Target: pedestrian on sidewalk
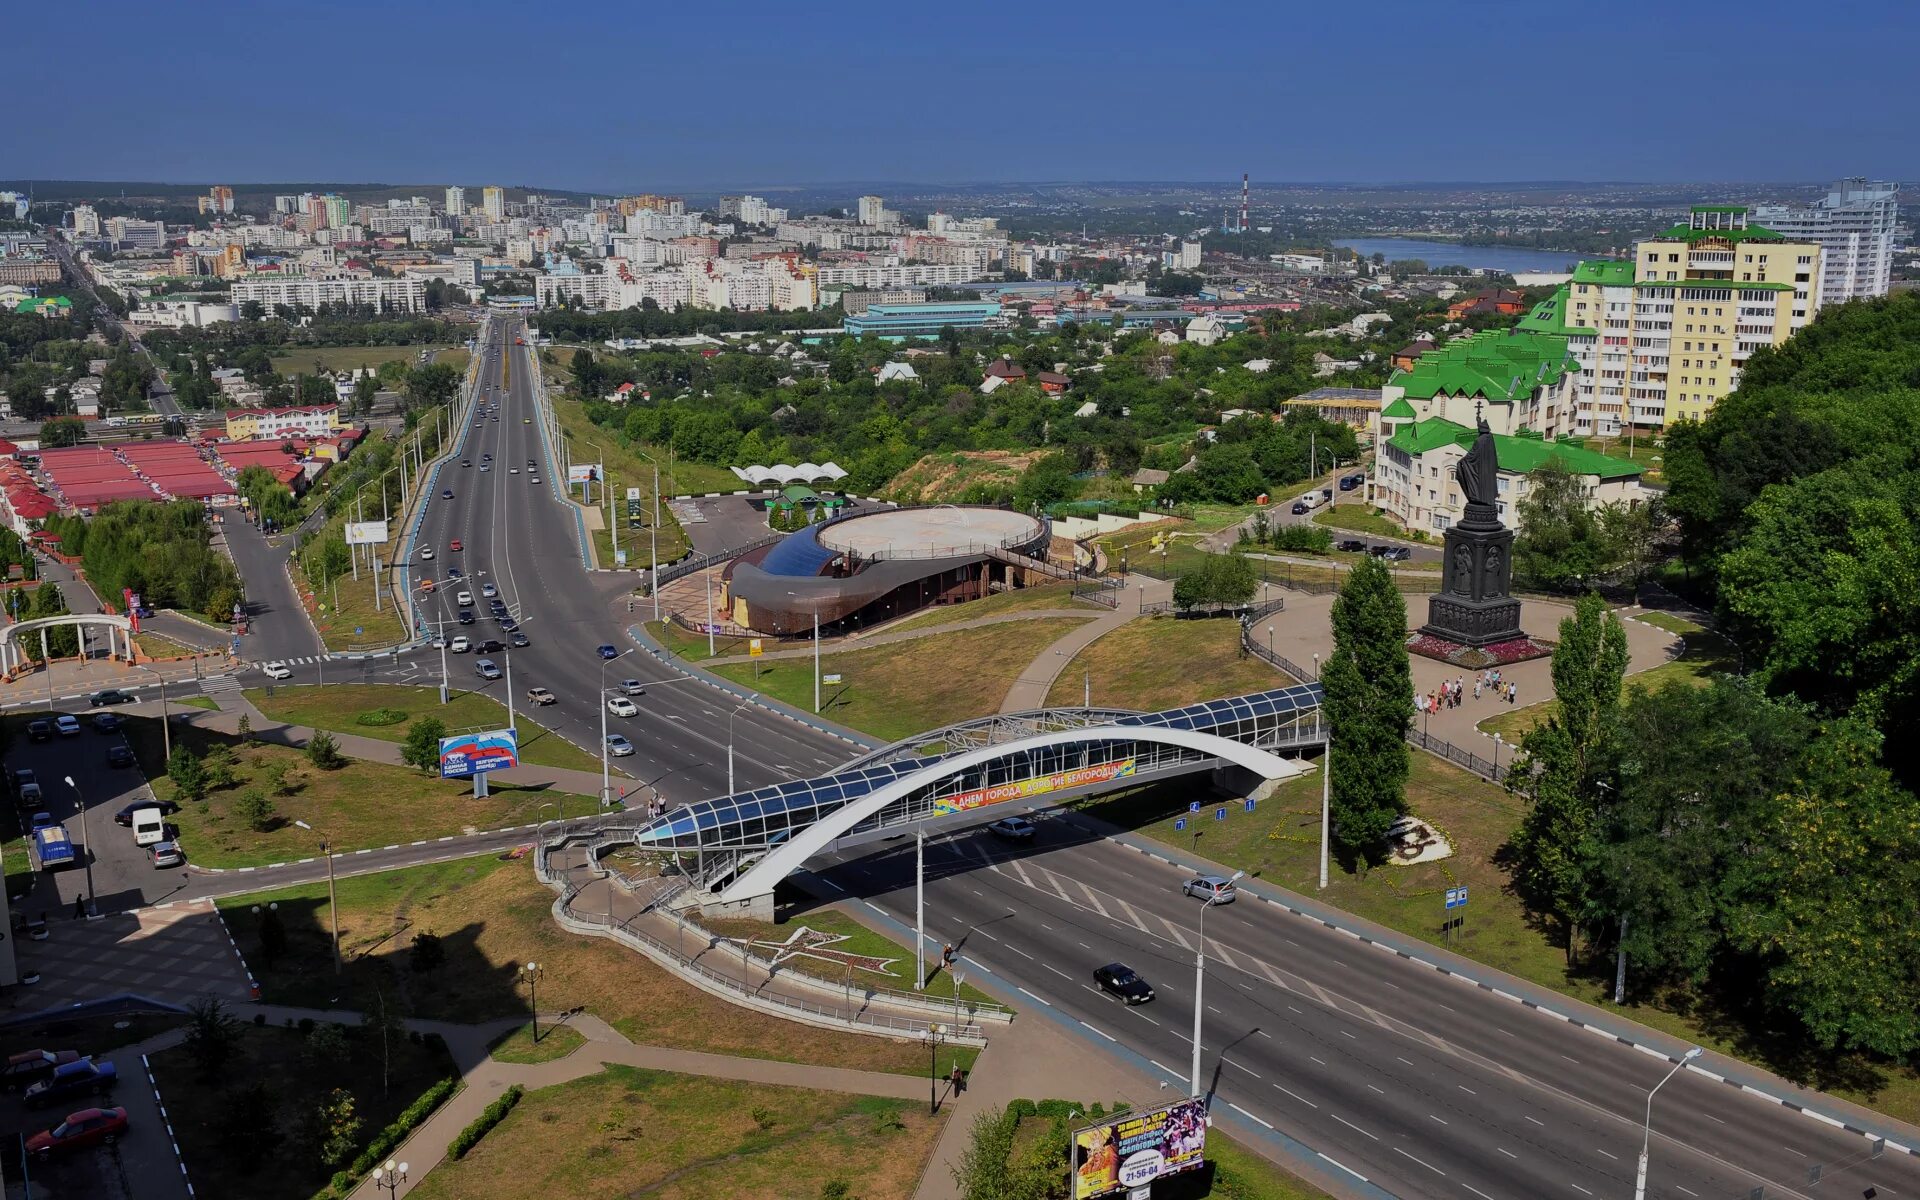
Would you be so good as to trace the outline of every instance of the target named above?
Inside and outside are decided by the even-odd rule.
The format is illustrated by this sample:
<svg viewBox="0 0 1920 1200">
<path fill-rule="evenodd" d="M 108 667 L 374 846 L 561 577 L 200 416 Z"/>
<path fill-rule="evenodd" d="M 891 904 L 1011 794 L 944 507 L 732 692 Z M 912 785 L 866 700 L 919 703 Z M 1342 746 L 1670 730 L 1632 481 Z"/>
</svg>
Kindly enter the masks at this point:
<svg viewBox="0 0 1920 1200">
<path fill-rule="evenodd" d="M 1476 702 L 1482 698 L 1482 689 L 1484 682 L 1484 674 L 1481 678 L 1477 678 L 1474 687 L 1474 698 Z"/>
<path fill-rule="evenodd" d="M 1508 683 L 1508 693 L 1507 697 L 1510 705 L 1517 704 L 1517 683 Z"/>
</svg>

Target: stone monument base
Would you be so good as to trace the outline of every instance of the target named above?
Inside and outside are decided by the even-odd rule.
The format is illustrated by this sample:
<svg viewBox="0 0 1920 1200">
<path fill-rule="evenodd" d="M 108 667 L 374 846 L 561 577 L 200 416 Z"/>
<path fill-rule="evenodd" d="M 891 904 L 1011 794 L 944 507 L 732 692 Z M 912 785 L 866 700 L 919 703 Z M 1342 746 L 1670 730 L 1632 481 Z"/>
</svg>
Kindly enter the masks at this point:
<svg viewBox="0 0 1920 1200">
<path fill-rule="evenodd" d="M 1406 645 L 1410 653 L 1466 669 L 1477 670 L 1551 656 L 1554 643 L 1543 642 L 1518 632 L 1512 639 L 1478 645 L 1468 645 L 1424 629 L 1409 636 Z"/>
</svg>

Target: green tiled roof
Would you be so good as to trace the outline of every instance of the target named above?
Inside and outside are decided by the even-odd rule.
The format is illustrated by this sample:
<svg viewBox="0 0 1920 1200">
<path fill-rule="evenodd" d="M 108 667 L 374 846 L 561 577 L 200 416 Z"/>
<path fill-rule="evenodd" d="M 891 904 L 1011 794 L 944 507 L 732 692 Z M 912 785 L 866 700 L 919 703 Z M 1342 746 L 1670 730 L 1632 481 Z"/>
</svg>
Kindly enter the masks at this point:
<svg viewBox="0 0 1920 1200">
<path fill-rule="evenodd" d="M 21 314 L 32 314 L 43 308 L 67 309 L 71 307 L 71 301 L 65 296 L 44 297 L 46 298 L 27 297 L 17 301 L 14 312 Z"/>
<path fill-rule="evenodd" d="M 1634 263 L 1614 260 L 1587 260 L 1579 263 L 1572 274 L 1572 282 L 1609 286 L 1629 286 L 1634 280 Z"/>
<path fill-rule="evenodd" d="M 1647 241 L 1685 241 L 1690 243 L 1713 238 L 1718 238 L 1737 243 L 1747 241 L 1765 241 L 1782 242 L 1787 240 L 1783 235 L 1760 226 L 1750 225 L 1743 229 L 1695 229 L 1687 225 L 1677 225 L 1662 233 L 1656 234 Z"/>
<path fill-rule="evenodd" d="M 1516 323 L 1515 328 L 1527 332 L 1552 334 L 1564 336 L 1595 336 L 1597 331 L 1589 328 L 1568 326 L 1565 315 L 1570 289 L 1563 285 L 1546 298 L 1537 303 L 1527 316 L 1523 317 Z"/>
<path fill-rule="evenodd" d="M 1568 353 L 1566 336 L 1529 330 L 1512 329 L 1486 331 L 1423 354 L 1410 370 L 1396 372 L 1389 380 L 1414 398 L 1429 398 L 1438 394 L 1477 396 L 1496 402 L 1510 402 L 1528 395 L 1541 386 L 1555 384 L 1568 370 L 1579 370 L 1577 361 Z"/>
<path fill-rule="evenodd" d="M 1382 420 L 1407 420 L 1415 418 L 1418 414 L 1404 396 L 1397 397 L 1394 401 L 1381 411 L 1380 416 Z"/>
<path fill-rule="evenodd" d="M 1536 433 L 1509 436 L 1495 434 L 1493 438 L 1499 470 L 1527 475 L 1557 457 L 1572 474 L 1609 479 L 1635 477 L 1644 473 L 1638 463 L 1606 456 L 1587 449 L 1576 440 L 1549 442 Z M 1387 444 L 1412 456 L 1418 456 L 1450 444 L 1469 448 L 1476 437 L 1475 430 L 1437 416 L 1397 430 Z"/>
</svg>

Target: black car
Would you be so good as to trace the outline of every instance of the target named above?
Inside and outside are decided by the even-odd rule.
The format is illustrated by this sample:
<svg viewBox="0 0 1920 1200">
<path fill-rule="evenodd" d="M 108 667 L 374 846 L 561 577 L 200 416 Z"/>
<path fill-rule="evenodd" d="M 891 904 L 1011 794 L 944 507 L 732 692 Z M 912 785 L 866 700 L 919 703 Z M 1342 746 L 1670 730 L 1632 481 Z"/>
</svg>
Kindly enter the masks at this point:
<svg viewBox="0 0 1920 1200">
<path fill-rule="evenodd" d="M 524 633 L 514 631 L 509 639 L 510 645 L 515 648 L 523 648 L 531 645 L 530 641 Z"/>
<path fill-rule="evenodd" d="M 1375 557 L 1382 558 L 1388 557 L 1394 548 L 1390 545 L 1386 544 L 1378 544 L 1369 547 L 1368 552 Z"/>
<path fill-rule="evenodd" d="M 46 742 L 51 740 L 53 736 L 53 730 L 51 722 L 43 719 L 37 719 L 29 723 L 27 730 L 29 741 L 34 742 Z"/>
<path fill-rule="evenodd" d="M 122 728 L 123 722 L 117 714 L 107 712 L 93 714 L 89 722 L 95 731 L 108 734 L 116 733 Z"/>
<path fill-rule="evenodd" d="M 124 827 L 131 827 L 135 813 L 143 809 L 154 808 L 159 809 L 163 817 L 169 817 L 180 812 L 180 806 L 175 802 L 168 800 L 151 799 L 132 802 L 116 812 L 114 819 L 115 823 Z"/>
<path fill-rule="evenodd" d="M 472 610 L 468 609 L 461 609 L 458 613 L 458 623 L 462 625 L 472 625 L 475 621 L 475 616 Z"/>
<path fill-rule="evenodd" d="M 106 765 L 111 768 L 128 768 L 134 765 L 134 757 L 130 749 L 123 743 L 118 743 L 109 748 L 106 755 Z"/>
<path fill-rule="evenodd" d="M 1094 977 L 1100 988 L 1115 995 L 1130 1005 L 1148 1002 L 1154 998 L 1154 990 L 1130 968 L 1122 964 L 1112 963 L 1095 970 Z"/>
<path fill-rule="evenodd" d="M 1335 549 L 1342 552 L 1357 553 L 1365 553 L 1368 549 L 1368 545 L 1365 541 L 1357 539 L 1343 539 L 1335 544 Z"/>
<path fill-rule="evenodd" d="M 518 630 L 518 623 L 510 617 L 503 616 L 496 619 L 502 632 L 513 633 Z"/>
<path fill-rule="evenodd" d="M 89 705 L 93 707 L 102 707 L 128 704 L 136 702 L 136 698 L 130 694 L 116 689 L 108 689 L 96 693 L 89 697 Z"/>
<path fill-rule="evenodd" d="M 506 647 L 504 643 L 496 639 L 489 639 L 479 642 L 474 648 L 475 652 L 483 654 L 487 653 L 503 651 Z"/>
</svg>

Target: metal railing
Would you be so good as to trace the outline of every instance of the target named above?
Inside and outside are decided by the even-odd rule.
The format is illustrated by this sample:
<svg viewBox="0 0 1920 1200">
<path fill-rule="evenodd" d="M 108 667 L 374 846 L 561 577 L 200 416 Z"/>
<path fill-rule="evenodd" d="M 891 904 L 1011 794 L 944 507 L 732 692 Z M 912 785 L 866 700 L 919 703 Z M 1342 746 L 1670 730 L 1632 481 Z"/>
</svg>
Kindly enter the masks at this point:
<svg viewBox="0 0 1920 1200">
<path fill-rule="evenodd" d="M 1497 767 L 1493 761 L 1456 746 L 1442 739 L 1426 734 L 1415 728 L 1409 728 L 1406 734 L 1406 740 L 1417 748 L 1429 752 L 1494 783 L 1502 783 L 1501 770 L 1511 767 L 1511 760 L 1502 767 Z"/>
<path fill-rule="evenodd" d="M 707 555 L 692 556 L 660 569 L 658 576 L 648 581 L 649 592 L 675 580 L 696 573 L 714 565 L 728 561 L 779 541 L 786 535 L 781 533 L 771 533 L 740 546 L 726 548 Z"/>
<path fill-rule="evenodd" d="M 1107 578 L 1082 573 L 1076 580 L 1072 592 L 1073 599 L 1085 600 L 1110 609 L 1118 609 L 1119 603 L 1126 590 L 1124 578 Z"/>
</svg>

